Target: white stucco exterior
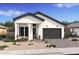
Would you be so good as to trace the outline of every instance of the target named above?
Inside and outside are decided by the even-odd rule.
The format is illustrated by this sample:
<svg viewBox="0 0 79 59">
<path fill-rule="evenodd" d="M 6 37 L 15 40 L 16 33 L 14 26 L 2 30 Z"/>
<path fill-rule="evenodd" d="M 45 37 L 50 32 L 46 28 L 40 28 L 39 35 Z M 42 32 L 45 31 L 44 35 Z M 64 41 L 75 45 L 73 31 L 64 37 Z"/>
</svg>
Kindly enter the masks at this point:
<svg viewBox="0 0 79 59">
<path fill-rule="evenodd" d="M 63 36 L 60 38 L 64 38 L 64 26 L 63 25 L 52 20 L 46 17 L 39 14 L 36 14 L 36 16 L 40 16 L 39 17 L 44 19 L 44 21 L 42 21 L 32 16 L 28 16 L 30 15 L 17 19 L 15 22 L 15 40 L 20 39 L 18 38 L 22 38 L 19 36 L 19 27 L 28 27 L 28 40 L 33 40 L 33 24 L 36 24 L 36 35 L 38 39 L 40 35 L 40 38 L 42 41 L 43 37 L 43 28 L 61 28 L 61 32 L 62 32 L 61 36 Z M 17 36 L 18 36 L 18 37 L 17 38 Z M 24 37 L 25 37 L 25 36 L 24 35 Z"/>
<path fill-rule="evenodd" d="M 46 28 L 61 28 L 63 30 L 61 31 L 62 33 L 61 35 L 63 39 L 64 37 L 64 26 L 48 18 L 39 14 L 35 14 L 38 16 L 46 20 L 41 24 L 39 26 L 39 35 L 41 35 L 41 39 L 43 39 L 43 30 L 41 29 Z"/>
<path fill-rule="evenodd" d="M 72 34 L 73 35 L 79 36 L 79 28 L 71 28 L 70 31 Z"/>
</svg>

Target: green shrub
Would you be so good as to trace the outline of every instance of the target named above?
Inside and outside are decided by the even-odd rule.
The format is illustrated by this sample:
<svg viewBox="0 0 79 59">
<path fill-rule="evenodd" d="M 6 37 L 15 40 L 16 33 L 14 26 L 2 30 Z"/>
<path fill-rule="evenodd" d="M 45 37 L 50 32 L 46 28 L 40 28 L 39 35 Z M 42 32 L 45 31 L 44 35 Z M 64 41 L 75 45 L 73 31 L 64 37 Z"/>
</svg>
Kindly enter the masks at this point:
<svg viewBox="0 0 79 59">
<path fill-rule="evenodd" d="M 16 40 L 12 39 L 9 39 L 7 38 L 2 41 L 7 42 L 14 42 Z"/>
<path fill-rule="evenodd" d="M 72 36 L 72 33 L 70 32 L 65 32 L 64 37 L 67 38 Z"/>
<path fill-rule="evenodd" d="M 56 46 L 57 45 L 51 44 L 50 46 L 55 48 Z"/>
<path fill-rule="evenodd" d="M 33 43 L 29 43 L 28 46 L 33 45 Z"/>
<path fill-rule="evenodd" d="M 6 38 L 6 35 L 0 35 L 0 40 L 3 40 L 1 39 Z"/>
<path fill-rule="evenodd" d="M 51 47 L 49 48 L 54 47 L 55 49 L 56 45 L 52 44 L 48 44 L 50 45 L 46 45 L 46 47 Z"/>
<path fill-rule="evenodd" d="M 16 45 L 16 42 L 13 42 L 13 45 Z"/>
<path fill-rule="evenodd" d="M 6 38 L 10 39 L 14 39 L 14 35 L 15 37 L 14 32 L 8 32 L 6 36 Z"/>
<path fill-rule="evenodd" d="M 17 39 L 16 42 L 23 42 L 27 41 L 27 39 Z"/>
<path fill-rule="evenodd" d="M 49 41 L 45 41 L 46 45 L 48 42 Z"/>
<path fill-rule="evenodd" d="M 46 47 L 50 47 L 50 45 L 46 45 Z"/>
<path fill-rule="evenodd" d="M 78 39 L 72 39 L 72 41 L 78 41 Z"/>
<path fill-rule="evenodd" d="M 28 41 L 31 42 L 33 42 L 33 40 Z"/>
<path fill-rule="evenodd" d="M 6 45 L 1 45 L 0 48 L 0 50 L 2 50 L 7 47 L 9 46 Z"/>
</svg>

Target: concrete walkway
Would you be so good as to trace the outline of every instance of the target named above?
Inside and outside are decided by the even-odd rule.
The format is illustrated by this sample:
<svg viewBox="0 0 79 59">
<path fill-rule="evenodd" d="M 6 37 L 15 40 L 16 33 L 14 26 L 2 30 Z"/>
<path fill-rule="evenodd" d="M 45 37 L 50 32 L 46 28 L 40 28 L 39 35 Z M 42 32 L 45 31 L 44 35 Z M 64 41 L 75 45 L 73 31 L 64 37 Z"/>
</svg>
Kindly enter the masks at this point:
<svg viewBox="0 0 79 59">
<path fill-rule="evenodd" d="M 0 51 L 0 54 L 3 55 L 44 55 L 48 54 L 49 56 L 49 54 L 56 55 L 60 55 L 73 54 L 79 54 L 79 47 L 75 47 L 71 48 L 52 48 L 40 49 L 34 49 L 22 50 L 9 51 Z"/>
<path fill-rule="evenodd" d="M 75 47 L 79 47 L 79 41 L 73 41 L 65 39 L 46 39 L 46 42 L 47 40 L 50 44 L 54 44 L 58 47 L 56 48 L 62 48 Z"/>
</svg>

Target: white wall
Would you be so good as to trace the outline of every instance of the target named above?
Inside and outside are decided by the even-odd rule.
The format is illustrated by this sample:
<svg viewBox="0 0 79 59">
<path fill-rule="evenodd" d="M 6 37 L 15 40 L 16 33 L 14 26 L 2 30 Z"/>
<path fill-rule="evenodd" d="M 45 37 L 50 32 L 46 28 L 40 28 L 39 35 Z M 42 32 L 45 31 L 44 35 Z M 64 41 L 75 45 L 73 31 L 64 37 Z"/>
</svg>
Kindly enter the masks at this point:
<svg viewBox="0 0 79 59">
<path fill-rule="evenodd" d="M 79 35 L 79 28 L 74 28 L 74 35 L 75 33 L 78 37 Z"/>
<path fill-rule="evenodd" d="M 17 36 L 19 37 L 14 39 L 19 39 L 23 37 L 23 36 L 19 36 L 19 27 L 28 27 L 28 24 L 22 23 L 15 23 L 15 37 L 17 37 Z M 24 37 L 25 37 L 26 36 L 24 36 Z"/>
<path fill-rule="evenodd" d="M 41 15 L 37 14 L 36 15 L 44 19 L 46 20 L 41 24 L 39 26 L 39 34 L 41 37 L 41 41 L 43 38 L 43 28 L 61 28 L 62 30 L 61 29 L 62 34 L 61 35 L 63 39 L 64 37 L 64 26 L 54 21 L 53 21 L 50 19 Z"/>
<path fill-rule="evenodd" d="M 37 29 L 37 36 L 39 38 L 39 35 L 41 40 L 43 39 L 43 28 L 61 28 L 62 29 L 62 38 L 64 38 L 64 26 L 54 21 L 52 21 L 51 19 L 48 18 L 41 15 L 36 15 L 46 20 L 44 22 L 40 20 L 31 16 L 23 17 L 23 18 L 21 18 L 15 21 L 15 24 L 16 26 L 15 26 L 15 36 L 20 33 L 18 32 L 19 31 L 18 29 L 20 26 L 28 26 L 27 24 L 38 24 L 36 29 Z M 30 28 L 32 28 L 31 25 L 29 25 L 30 26 Z M 31 34 L 32 37 L 34 36 Z M 31 29 L 31 30 L 33 30 Z M 17 25 L 16 24 L 17 24 Z M 17 29 L 16 29 L 17 28 Z M 32 32 L 31 32 L 32 33 Z"/>
<path fill-rule="evenodd" d="M 23 17 L 16 20 L 15 23 L 42 23 L 42 21 L 32 16 L 25 16 L 27 17 Z"/>
<path fill-rule="evenodd" d="M 19 37 L 18 37 L 18 39 L 23 38 L 21 36 L 19 36 L 19 27 L 31 27 L 29 28 L 31 32 L 29 33 L 29 34 L 31 37 L 28 38 L 32 40 L 33 36 L 32 33 L 34 32 L 32 30 L 33 30 L 33 27 L 31 25 L 33 24 L 39 24 L 42 23 L 42 21 L 32 16 L 26 16 L 18 19 L 15 21 L 15 39 L 17 39 L 17 34 Z M 30 24 L 30 25 L 29 25 Z M 31 34 L 30 33 L 31 33 Z M 38 34 L 38 33 L 37 34 Z M 25 37 L 25 36 L 24 37 Z"/>
</svg>

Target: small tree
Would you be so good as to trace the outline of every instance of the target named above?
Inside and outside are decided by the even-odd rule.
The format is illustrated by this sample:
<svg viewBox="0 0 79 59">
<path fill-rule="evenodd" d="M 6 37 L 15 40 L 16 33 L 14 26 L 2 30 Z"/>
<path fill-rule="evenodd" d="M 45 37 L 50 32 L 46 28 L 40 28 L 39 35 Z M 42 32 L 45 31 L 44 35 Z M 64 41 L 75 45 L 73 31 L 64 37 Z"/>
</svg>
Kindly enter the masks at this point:
<svg viewBox="0 0 79 59">
<path fill-rule="evenodd" d="M 12 21 L 6 21 L 3 25 L 9 28 L 8 30 L 9 32 L 13 32 L 15 28 L 14 26 L 14 22 Z"/>
</svg>

